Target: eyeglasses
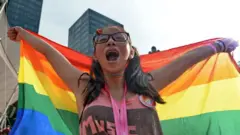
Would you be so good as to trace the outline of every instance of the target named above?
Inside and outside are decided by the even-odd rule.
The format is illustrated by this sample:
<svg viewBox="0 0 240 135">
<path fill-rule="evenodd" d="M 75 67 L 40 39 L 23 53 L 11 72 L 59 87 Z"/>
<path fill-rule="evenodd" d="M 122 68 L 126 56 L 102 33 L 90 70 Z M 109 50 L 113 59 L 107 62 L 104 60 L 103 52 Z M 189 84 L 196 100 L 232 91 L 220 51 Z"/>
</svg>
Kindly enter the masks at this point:
<svg viewBox="0 0 240 135">
<path fill-rule="evenodd" d="M 129 38 L 129 33 L 123 32 L 117 32 L 119 33 L 109 34 L 101 34 L 94 36 L 93 41 L 95 44 L 99 44 L 108 42 L 108 41 L 110 38 L 111 37 L 114 41 L 119 42 L 126 42 Z"/>
</svg>

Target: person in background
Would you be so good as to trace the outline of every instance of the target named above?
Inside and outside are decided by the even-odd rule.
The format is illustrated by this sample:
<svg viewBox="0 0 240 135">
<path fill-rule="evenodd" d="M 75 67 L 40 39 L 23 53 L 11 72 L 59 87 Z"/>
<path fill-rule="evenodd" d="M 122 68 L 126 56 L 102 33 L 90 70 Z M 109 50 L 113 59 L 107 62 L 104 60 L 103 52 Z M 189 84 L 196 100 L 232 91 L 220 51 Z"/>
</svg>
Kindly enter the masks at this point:
<svg viewBox="0 0 240 135">
<path fill-rule="evenodd" d="M 152 46 L 151 51 L 149 51 L 149 54 L 157 52 L 161 52 L 158 50 L 157 50 L 155 46 Z"/>
</svg>

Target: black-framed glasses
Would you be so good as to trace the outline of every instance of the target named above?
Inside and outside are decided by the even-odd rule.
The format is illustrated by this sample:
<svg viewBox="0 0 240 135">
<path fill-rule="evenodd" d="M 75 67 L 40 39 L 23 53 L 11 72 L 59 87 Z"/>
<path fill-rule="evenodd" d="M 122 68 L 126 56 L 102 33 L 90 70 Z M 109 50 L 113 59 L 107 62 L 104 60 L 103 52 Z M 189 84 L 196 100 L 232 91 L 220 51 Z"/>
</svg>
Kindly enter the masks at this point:
<svg viewBox="0 0 240 135">
<path fill-rule="evenodd" d="M 126 42 L 129 38 L 129 33 L 125 32 L 116 32 L 118 33 L 110 34 L 102 34 L 96 35 L 93 37 L 93 41 L 95 44 L 99 44 L 108 42 L 108 41 L 111 37 L 114 41 L 119 42 Z"/>
</svg>

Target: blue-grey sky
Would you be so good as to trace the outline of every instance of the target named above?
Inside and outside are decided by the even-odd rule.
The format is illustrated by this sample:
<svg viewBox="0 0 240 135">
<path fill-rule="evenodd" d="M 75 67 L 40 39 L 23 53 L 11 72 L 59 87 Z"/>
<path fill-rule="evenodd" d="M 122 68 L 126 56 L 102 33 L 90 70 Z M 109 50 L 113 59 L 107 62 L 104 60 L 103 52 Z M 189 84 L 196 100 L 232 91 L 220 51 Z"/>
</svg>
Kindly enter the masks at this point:
<svg viewBox="0 0 240 135">
<path fill-rule="evenodd" d="M 89 8 L 101 13 L 123 24 L 128 32 L 130 33 L 134 44 L 139 50 L 141 54 L 147 53 L 154 44 L 158 49 L 163 50 L 211 38 L 220 37 L 231 37 L 240 40 L 240 1 L 238 0 L 147 0 L 80 0 L 61 0 L 44 0 L 40 29 L 40 34 L 63 45 L 67 45 L 68 33 L 68 28 Z M 240 46 L 235 53 L 235 57 L 240 61 Z"/>
</svg>

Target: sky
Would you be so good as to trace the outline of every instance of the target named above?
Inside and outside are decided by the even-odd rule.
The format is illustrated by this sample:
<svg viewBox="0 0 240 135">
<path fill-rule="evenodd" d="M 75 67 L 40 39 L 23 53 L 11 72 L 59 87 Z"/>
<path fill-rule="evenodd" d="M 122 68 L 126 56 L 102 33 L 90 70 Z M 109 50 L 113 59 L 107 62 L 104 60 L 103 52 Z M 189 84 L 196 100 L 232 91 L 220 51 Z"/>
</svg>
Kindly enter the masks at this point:
<svg viewBox="0 0 240 135">
<path fill-rule="evenodd" d="M 152 46 L 156 46 L 160 50 L 164 50 L 192 43 L 212 38 L 221 37 L 230 37 L 240 41 L 240 0 L 100 0 L 68 0 L 67 4 L 65 0 L 44 0 L 40 25 L 40 34 L 54 41 L 66 46 L 68 42 L 68 28 L 89 8 L 90 8 L 115 20 L 123 24 L 126 30 L 130 33 L 133 44 L 136 46 L 141 54 L 145 54 L 149 52 Z M 235 59 L 240 60 L 240 47 L 234 52 Z"/>
</svg>

